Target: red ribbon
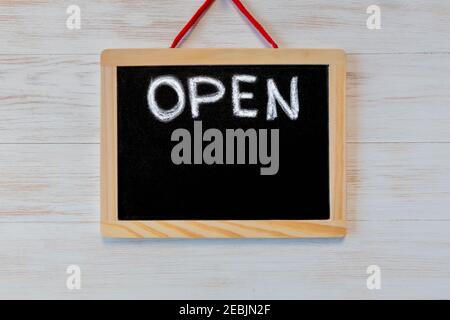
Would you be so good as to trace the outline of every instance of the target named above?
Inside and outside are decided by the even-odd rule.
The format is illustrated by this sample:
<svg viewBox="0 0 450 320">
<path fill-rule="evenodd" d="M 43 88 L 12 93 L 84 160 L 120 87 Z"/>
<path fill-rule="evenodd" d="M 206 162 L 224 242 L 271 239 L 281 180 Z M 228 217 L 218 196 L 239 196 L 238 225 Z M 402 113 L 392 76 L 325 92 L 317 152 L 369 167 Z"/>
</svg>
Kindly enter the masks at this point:
<svg viewBox="0 0 450 320">
<path fill-rule="evenodd" d="M 199 19 L 215 0 L 206 0 L 184 27 L 175 38 L 170 48 L 176 48 L 180 42 L 184 37 L 188 31 L 192 28 Z M 267 32 L 264 28 L 251 14 L 243 5 L 240 0 L 232 0 L 233 2 L 244 16 L 245 16 L 261 35 L 266 39 L 268 43 L 270 43 L 273 48 L 278 48 L 278 45 L 276 43 Z"/>
</svg>

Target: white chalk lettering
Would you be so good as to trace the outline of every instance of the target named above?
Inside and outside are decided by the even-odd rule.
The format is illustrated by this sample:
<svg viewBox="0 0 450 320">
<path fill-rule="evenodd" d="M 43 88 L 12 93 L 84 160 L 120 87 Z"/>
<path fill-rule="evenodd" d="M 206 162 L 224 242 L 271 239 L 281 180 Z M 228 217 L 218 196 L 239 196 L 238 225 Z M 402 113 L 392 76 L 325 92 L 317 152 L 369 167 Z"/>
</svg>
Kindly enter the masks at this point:
<svg viewBox="0 0 450 320">
<path fill-rule="evenodd" d="M 225 92 L 225 88 L 223 84 L 219 80 L 209 77 L 200 76 L 198 77 L 191 78 L 188 80 L 189 86 L 189 92 L 192 114 L 192 118 L 199 118 L 199 104 L 213 103 L 218 101 L 224 96 Z M 207 95 L 199 96 L 198 91 L 198 84 L 208 84 L 216 87 L 217 92 Z"/>
<path fill-rule="evenodd" d="M 232 79 L 232 96 L 233 110 L 233 114 L 238 117 L 246 117 L 253 118 L 257 116 L 257 109 L 242 109 L 240 99 L 253 99 L 253 93 L 247 92 L 240 92 L 239 82 L 243 82 L 252 83 L 256 82 L 257 77 L 250 75 L 235 75 Z"/>
<path fill-rule="evenodd" d="M 148 92 L 147 99 L 150 110 L 157 119 L 163 122 L 168 122 L 172 120 L 178 116 L 183 110 L 185 106 L 185 96 L 181 82 L 177 78 L 170 76 L 163 76 L 155 79 L 156 80 L 151 81 Z M 178 97 L 178 101 L 175 106 L 170 109 L 161 109 L 155 97 L 156 91 L 161 85 L 165 85 L 169 86 L 174 89 Z"/>
<path fill-rule="evenodd" d="M 186 102 L 186 95 L 182 84 L 180 80 L 173 76 L 161 76 L 151 81 L 149 86 L 147 98 L 149 108 L 153 115 L 159 120 L 163 122 L 169 122 L 175 119 L 183 112 Z M 211 77 L 203 76 L 192 77 L 187 79 L 188 94 L 191 107 L 191 115 L 194 120 L 200 117 L 200 106 L 203 104 L 211 104 L 223 99 L 226 93 L 226 89 L 223 83 L 219 80 Z M 299 113 L 299 98 L 298 77 L 294 76 L 290 82 L 290 103 L 282 96 L 273 78 L 267 79 L 267 110 L 266 119 L 270 121 L 278 118 L 277 106 L 279 105 L 286 115 L 292 120 L 297 120 Z M 231 99 L 233 111 L 233 116 L 241 118 L 255 118 L 258 114 L 258 106 L 243 108 L 241 104 L 242 100 L 251 100 L 259 92 L 245 92 L 240 90 L 240 83 L 254 83 L 259 79 L 255 76 L 238 74 L 233 76 L 231 82 Z M 159 87 L 165 85 L 173 89 L 176 95 L 178 100 L 176 104 L 170 108 L 161 108 L 156 98 L 156 93 Z M 200 85 L 207 85 L 215 87 L 215 91 L 207 94 L 200 94 L 198 89 Z"/>
<path fill-rule="evenodd" d="M 267 82 L 268 97 L 267 110 L 267 120 L 274 120 L 277 116 L 277 110 L 276 106 L 278 102 L 283 110 L 292 121 L 298 118 L 299 109 L 298 86 L 298 77 L 293 77 L 291 81 L 290 89 L 291 107 L 281 95 L 273 79 L 268 79 Z"/>
</svg>

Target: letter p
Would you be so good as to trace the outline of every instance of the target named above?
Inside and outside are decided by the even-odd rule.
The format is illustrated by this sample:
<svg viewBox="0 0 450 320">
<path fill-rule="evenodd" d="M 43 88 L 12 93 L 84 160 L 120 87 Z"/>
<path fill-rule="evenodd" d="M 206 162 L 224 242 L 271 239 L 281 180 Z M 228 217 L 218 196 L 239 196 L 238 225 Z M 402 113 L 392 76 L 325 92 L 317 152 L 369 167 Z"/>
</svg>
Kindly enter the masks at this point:
<svg viewBox="0 0 450 320">
<path fill-rule="evenodd" d="M 218 102 L 216 101 L 220 100 L 224 96 L 225 92 L 225 88 L 223 84 L 218 80 L 210 77 L 201 76 L 197 77 L 189 78 L 189 91 L 191 107 L 192 114 L 193 118 L 199 118 L 199 105 L 201 104 Z M 198 90 L 198 83 L 208 84 L 213 86 L 218 90 L 214 93 L 203 95 L 199 95 Z"/>
</svg>

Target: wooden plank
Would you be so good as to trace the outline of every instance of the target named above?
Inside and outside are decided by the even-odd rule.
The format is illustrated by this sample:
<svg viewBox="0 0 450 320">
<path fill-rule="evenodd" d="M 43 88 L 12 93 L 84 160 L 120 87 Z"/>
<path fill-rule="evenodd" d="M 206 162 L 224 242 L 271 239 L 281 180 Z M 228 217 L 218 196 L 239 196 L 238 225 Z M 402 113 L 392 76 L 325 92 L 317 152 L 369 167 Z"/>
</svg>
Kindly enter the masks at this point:
<svg viewBox="0 0 450 320">
<path fill-rule="evenodd" d="M 450 299 L 450 293 L 450 221 L 359 221 L 349 223 L 349 236 L 342 240 L 333 239 L 297 240 L 137 240 L 101 240 L 97 223 L 0 223 L 0 233 L 11 245 L 3 246 L 0 258 L 0 298 L 53 298 L 76 299 L 87 298 L 204 299 L 212 297 L 219 299 L 279 299 L 283 298 L 362 299 L 424 298 L 429 299 Z M 81 291 L 66 289 L 66 268 L 74 263 L 81 268 Z M 374 264 L 381 268 L 381 290 L 368 290 L 366 286 L 366 268 Z"/>
<path fill-rule="evenodd" d="M 424 54 L 408 55 L 352 55 L 348 57 L 347 90 L 347 142 L 403 142 L 450 141 L 450 96 L 448 92 L 447 78 L 450 73 L 449 54 Z M 98 64 L 99 56 L 0 56 L 0 132 L 0 143 L 98 143 L 100 139 L 99 123 L 100 113 L 100 68 Z"/>
<path fill-rule="evenodd" d="M 350 144 L 347 149 L 347 161 L 348 215 L 350 219 L 361 220 L 427 220 L 438 219 L 449 220 L 448 209 L 450 205 L 450 187 L 448 173 L 450 174 L 450 164 L 448 160 L 450 155 L 450 143 L 408 143 L 378 144 Z"/>
<path fill-rule="evenodd" d="M 9 144 L 0 146 L 0 200 L 0 220 L 13 221 L 65 221 L 69 220 L 82 221 L 94 221 L 99 219 L 99 144 L 52 145 L 32 144 Z"/>
<path fill-rule="evenodd" d="M 115 0 L 106 2 L 79 0 L 74 3 L 58 1 L 41 0 L 37 1 L 0 1 L 0 10 L 2 17 L 0 24 L 0 37 L 5 44 L 0 49 L 0 54 L 99 54 L 104 48 L 135 48 L 168 47 L 175 36 L 200 5 L 198 1 L 190 0 L 152 1 L 151 5 L 142 1 Z M 367 15 L 366 10 L 371 3 L 363 3 L 357 0 L 345 0 L 336 5 L 326 0 L 285 1 L 280 5 L 279 1 L 261 0 L 256 2 L 244 1 L 248 7 L 279 43 L 282 47 L 325 48 L 341 48 L 350 53 L 439 52 L 450 52 L 450 43 L 448 39 L 450 8 L 446 1 L 438 0 L 421 1 L 379 0 L 375 3 L 381 8 L 382 30 L 369 30 L 366 26 Z M 183 45 L 187 47 L 264 47 L 264 43 L 249 26 L 230 1 L 217 1 L 205 16 Z M 66 8 L 73 3 L 81 8 L 81 30 L 66 29 Z"/>
<path fill-rule="evenodd" d="M 416 220 L 450 220 L 447 209 L 450 205 L 450 161 L 450 143 L 396 143 L 386 144 L 382 143 L 358 144 L 350 143 L 347 147 L 347 219 L 360 221 L 365 220 L 375 221 Z M 78 221 L 98 221 L 100 216 L 99 199 L 99 146 L 95 144 L 78 144 L 70 145 L 48 144 L 34 144 L 10 145 L 2 144 L 0 148 L 0 200 L 0 221 L 7 222 Z"/>
<path fill-rule="evenodd" d="M 99 106 L 100 100 L 99 91 L 100 73 L 98 63 L 98 57 L 56 56 L 16 56 L 12 55 L 0 57 L 0 109 L 0 143 L 95 143 L 99 143 Z"/>
<path fill-rule="evenodd" d="M 348 141 L 355 142 L 429 142 L 450 141 L 450 96 L 448 86 L 450 70 L 449 55 L 399 55 L 353 56 L 349 57 L 349 66 L 347 92 L 347 127 Z"/>
</svg>

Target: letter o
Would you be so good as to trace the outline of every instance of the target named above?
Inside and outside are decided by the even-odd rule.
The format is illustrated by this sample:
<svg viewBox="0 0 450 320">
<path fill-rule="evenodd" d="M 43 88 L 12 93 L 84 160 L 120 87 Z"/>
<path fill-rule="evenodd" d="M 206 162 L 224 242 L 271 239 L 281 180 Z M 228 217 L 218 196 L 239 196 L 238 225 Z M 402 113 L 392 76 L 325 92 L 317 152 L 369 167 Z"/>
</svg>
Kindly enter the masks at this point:
<svg viewBox="0 0 450 320">
<path fill-rule="evenodd" d="M 179 80 L 172 76 L 161 76 L 152 81 L 151 82 L 148 90 L 147 99 L 148 105 L 150 110 L 157 119 L 163 122 L 168 122 L 172 120 L 178 116 L 184 109 L 185 105 L 185 94 L 182 85 Z M 160 108 L 155 96 L 156 89 L 162 85 L 166 85 L 172 87 L 177 94 L 178 98 L 178 102 L 170 109 L 166 110 Z"/>
</svg>

